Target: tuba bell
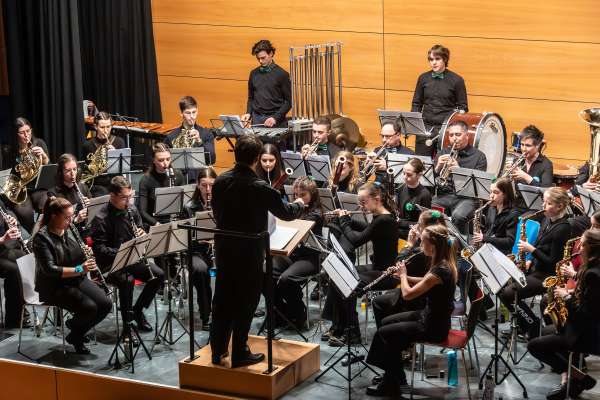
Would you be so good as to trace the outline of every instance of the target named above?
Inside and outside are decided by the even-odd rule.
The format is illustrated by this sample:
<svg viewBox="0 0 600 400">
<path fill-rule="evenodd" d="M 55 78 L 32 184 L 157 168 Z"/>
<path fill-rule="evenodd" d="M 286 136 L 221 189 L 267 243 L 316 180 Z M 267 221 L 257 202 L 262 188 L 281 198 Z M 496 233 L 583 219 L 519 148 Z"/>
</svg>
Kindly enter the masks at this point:
<svg viewBox="0 0 600 400">
<path fill-rule="evenodd" d="M 579 115 L 581 119 L 589 125 L 591 136 L 591 142 L 589 166 L 589 175 L 591 183 L 600 181 L 600 164 L 599 166 L 600 158 L 600 108 L 590 108 L 580 111 Z"/>
</svg>

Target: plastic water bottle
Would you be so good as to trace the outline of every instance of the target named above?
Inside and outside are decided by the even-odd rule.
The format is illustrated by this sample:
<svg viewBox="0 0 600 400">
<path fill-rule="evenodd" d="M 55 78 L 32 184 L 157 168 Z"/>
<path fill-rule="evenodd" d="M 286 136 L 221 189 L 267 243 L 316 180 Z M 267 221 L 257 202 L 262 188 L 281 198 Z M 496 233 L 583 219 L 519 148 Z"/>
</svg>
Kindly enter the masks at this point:
<svg viewBox="0 0 600 400">
<path fill-rule="evenodd" d="M 209 269 L 209 273 L 210 277 L 215 277 L 216 275 L 216 268 L 213 267 Z"/>
<path fill-rule="evenodd" d="M 482 396 L 482 400 L 494 400 L 495 382 L 491 373 L 487 373 L 484 383 L 484 388 Z"/>
<path fill-rule="evenodd" d="M 453 350 L 447 352 L 448 368 L 448 373 L 447 382 L 449 386 L 458 386 L 458 376 L 457 357 L 456 352 Z"/>
</svg>

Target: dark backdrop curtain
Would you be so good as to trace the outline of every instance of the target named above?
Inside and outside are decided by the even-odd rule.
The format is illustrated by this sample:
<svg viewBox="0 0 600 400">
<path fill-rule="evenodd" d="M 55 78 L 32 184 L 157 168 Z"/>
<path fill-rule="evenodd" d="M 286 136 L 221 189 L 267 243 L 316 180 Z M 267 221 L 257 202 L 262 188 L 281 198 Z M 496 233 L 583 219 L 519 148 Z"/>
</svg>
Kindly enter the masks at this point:
<svg viewBox="0 0 600 400">
<path fill-rule="evenodd" d="M 48 145 L 51 159 L 56 160 L 57 156 L 64 152 L 79 154 L 82 142 L 83 122 L 83 113 L 82 106 L 83 94 L 77 0 L 4 0 L 3 5 L 6 39 L 12 117 L 23 116 L 31 121 L 36 136 L 43 138 Z M 14 147 L 16 135 L 12 130 L 6 141 Z"/>
<path fill-rule="evenodd" d="M 105 0 L 101 1 L 79 0 L 79 13 L 82 63 L 83 67 L 83 90 L 85 98 L 94 101 L 100 110 L 136 117 L 143 121 L 162 122 L 152 25 L 151 0 Z"/>
</svg>

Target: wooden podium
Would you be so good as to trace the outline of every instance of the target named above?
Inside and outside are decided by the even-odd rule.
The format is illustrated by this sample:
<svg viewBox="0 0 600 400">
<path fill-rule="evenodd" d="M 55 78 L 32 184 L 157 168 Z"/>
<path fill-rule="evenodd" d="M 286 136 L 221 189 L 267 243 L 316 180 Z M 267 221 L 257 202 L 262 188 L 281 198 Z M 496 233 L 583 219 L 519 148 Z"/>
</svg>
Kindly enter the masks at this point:
<svg viewBox="0 0 600 400">
<path fill-rule="evenodd" d="M 273 341 L 273 360 L 276 370 L 266 375 L 267 361 L 244 367 L 230 369 L 230 358 L 224 360 L 224 366 L 211 364 L 211 349 L 209 344 L 196 352 L 197 358 L 191 362 L 179 361 L 179 379 L 181 388 L 239 396 L 246 398 L 277 399 L 318 371 L 320 367 L 320 348 L 318 344 L 301 342 L 281 339 Z M 285 247 L 279 250 L 271 250 L 271 255 L 289 255 L 308 234 L 315 221 L 296 220 L 292 221 L 284 221 L 277 219 L 277 225 L 299 229 Z M 267 353 L 267 339 L 259 336 L 249 336 L 248 343 L 253 352 Z"/>
</svg>

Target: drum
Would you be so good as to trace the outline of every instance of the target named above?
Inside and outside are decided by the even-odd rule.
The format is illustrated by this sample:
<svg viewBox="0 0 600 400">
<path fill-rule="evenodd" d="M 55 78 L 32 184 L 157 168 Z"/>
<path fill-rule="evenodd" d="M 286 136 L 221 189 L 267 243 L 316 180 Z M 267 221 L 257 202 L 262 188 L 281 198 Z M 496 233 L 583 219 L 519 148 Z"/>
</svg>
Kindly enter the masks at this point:
<svg viewBox="0 0 600 400">
<path fill-rule="evenodd" d="M 456 121 L 464 121 L 468 126 L 469 143 L 484 153 L 487 159 L 487 172 L 498 176 L 503 169 L 506 155 L 506 131 L 504 123 L 502 119 L 498 114 L 486 112 L 482 113 L 466 113 L 454 112 L 443 123 L 440 130 L 440 139 L 439 141 L 441 148 L 449 147 L 449 139 L 446 131 L 449 124 Z"/>
<path fill-rule="evenodd" d="M 554 177 L 554 181 L 555 185 L 563 188 L 569 192 L 575 185 L 576 180 L 578 173 L 577 169 L 563 165 L 555 164 L 553 173 Z"/>
</svg>

